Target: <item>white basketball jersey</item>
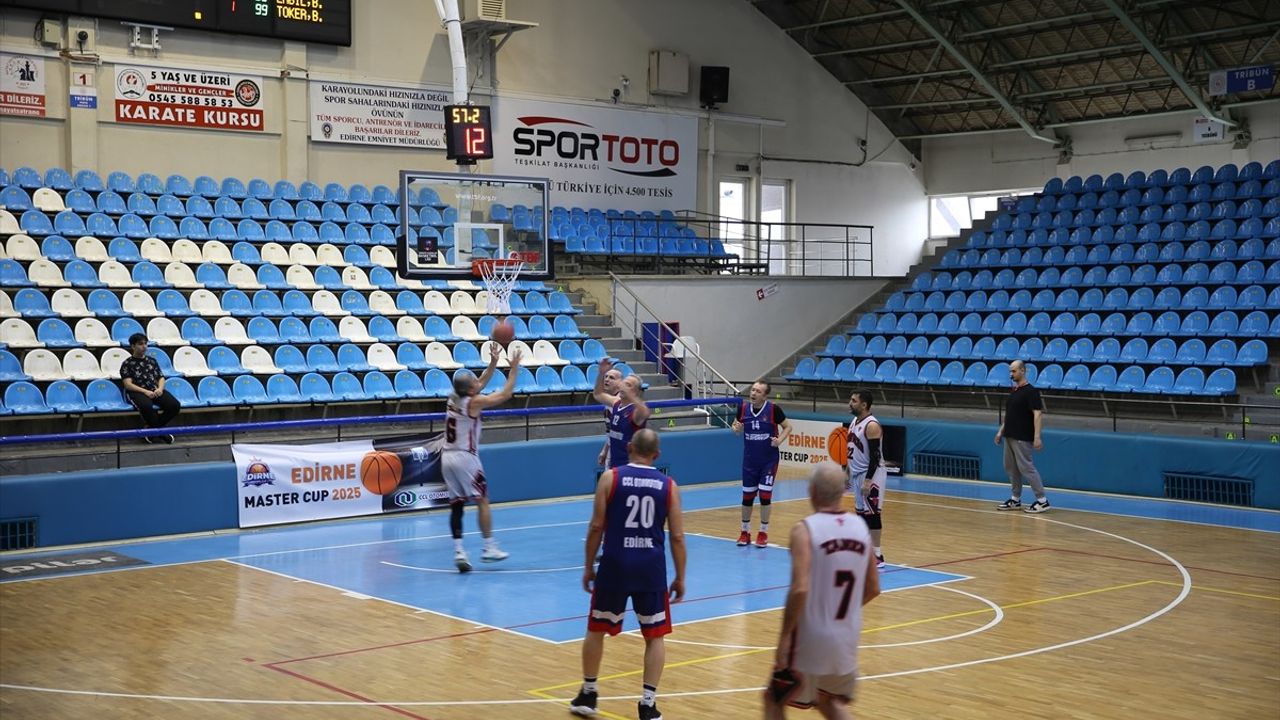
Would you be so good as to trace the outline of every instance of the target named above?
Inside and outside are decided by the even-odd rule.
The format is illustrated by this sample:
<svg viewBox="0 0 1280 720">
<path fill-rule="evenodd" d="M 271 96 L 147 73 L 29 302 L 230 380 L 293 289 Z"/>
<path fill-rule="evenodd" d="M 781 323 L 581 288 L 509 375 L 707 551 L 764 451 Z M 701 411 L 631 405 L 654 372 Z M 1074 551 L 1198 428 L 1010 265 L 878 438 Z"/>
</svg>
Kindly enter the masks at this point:
<svg viewBox="0 0 1280 720">
<path fill-rule="evenodd" d="M 482 420 L 478 417 L 469 416 L 469 406 L 472 398 L 451 394 L 448 399 L 445 438 L 443 450 L 459 450 L 477 454 L 482 428 Z"/>
<path fill-rule="evenodd" d="M 793 647 L 792 667 L 800 672 L 818 675 L 840 675 L 856 673 L 859 638 L 862 626 L 862 603 L 872 549 L 870 534 L 864 519 L 848 512 L 818 512 L 804 519 L 810 538 L 811 553 L 810 586 L 806 604 L 797 626 Z"/>
<path fill-rule="evenodd" d="M 847 435 L 848 455 L 847 464 L 851 478 L 861 479 L 867 471 L 869 464 L 868 442 L 866 436 L 866 430 L 868 425 L 873 422 L 878 422 L 874 415 L 869 414 L 861 420 L 855 419 L 851 424 Z"/>
</svg>

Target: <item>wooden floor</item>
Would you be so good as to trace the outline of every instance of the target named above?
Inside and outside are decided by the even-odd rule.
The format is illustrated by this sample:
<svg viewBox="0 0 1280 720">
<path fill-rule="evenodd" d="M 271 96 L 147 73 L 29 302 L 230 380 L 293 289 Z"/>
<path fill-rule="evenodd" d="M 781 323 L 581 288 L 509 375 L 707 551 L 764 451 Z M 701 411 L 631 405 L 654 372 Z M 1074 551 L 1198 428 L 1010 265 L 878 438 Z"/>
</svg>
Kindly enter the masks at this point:
<svg viewBox="0 0 1280 720">
<path fill-rule="evenodd" d="M 1280 718 L 1280 534 L 1072 511 L 1064 493 L 1052 514 L 995 513 L 990 502 L 897 492 L 886 505 L 885 553 L 890 562 L 966 575 L 968 580 L 884 594 L 866 610 L 856 715 L 869 718 Z M 580 680 L 579 643 L 554 644 L 363 597 L 222 560 L 0 584 L 0 718 L 67 718 L 562 718 Z M 666 719 L 756 717 L 781 613 L 773 610 L 676 626 L 658 701 Z M 607 641 L 601 688 L 601 707 L 604 717 L 635 717 L 642 641 L 633 635 Z M 725 507 L 688 513 L 687 531 L 736 536 L 735 490 L 725 487 Z M 777 538 L 808 510 L 804 500 L 775 503 L 773 526 Z M 718 589 L 688 578 L 691 598 L 715 595 Z M 587 596 L 564 602 L 563 616 L 583 615 Z M 777 563 L 786 563 L 785 550 L 747 548 Z M 38 692 L 15 685 L 89 692 Z"/>
</svg>

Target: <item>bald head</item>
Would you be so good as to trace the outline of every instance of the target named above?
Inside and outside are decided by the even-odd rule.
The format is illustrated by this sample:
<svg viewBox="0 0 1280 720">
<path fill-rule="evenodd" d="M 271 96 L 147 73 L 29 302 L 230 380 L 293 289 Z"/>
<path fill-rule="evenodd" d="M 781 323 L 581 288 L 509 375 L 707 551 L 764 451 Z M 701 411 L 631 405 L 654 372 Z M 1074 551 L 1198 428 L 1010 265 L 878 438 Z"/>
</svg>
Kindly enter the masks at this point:
<svg viewBox="0 0 1280 720">
<path fill-rule="evenodd" d="M 825 461 L 815 466 L 809 481 L 809 489 L 811 502 L 815 510 L 839 509 L 842 497 L 846 487 L 846 474 L 840 465 L 830 461 Z"/>
<path fill-rule="evenodd" d="M 633 401 L 643 396 L 643 389 L 642 382 L 636 374 L 631 374 L 619 381 L 619 387 L 624 397 Z"/>
<path fill-rule="evenodd" d="M 628 444 L 628 454 L 631 459 L 644 461 L 644 464 L 650 464 L 660 455 L 659 436 L 655 431 L 646 428 L 637 430 Z"/>
<path fill-rule="evenodd" d="M 1009 373 L 1011 382 L 1016 385 L 1020 385 L 1026 382 L 1026 368 L 1025 363 L 1021 360 L 1013 360 L 1009 366 Z"/>
</svg>

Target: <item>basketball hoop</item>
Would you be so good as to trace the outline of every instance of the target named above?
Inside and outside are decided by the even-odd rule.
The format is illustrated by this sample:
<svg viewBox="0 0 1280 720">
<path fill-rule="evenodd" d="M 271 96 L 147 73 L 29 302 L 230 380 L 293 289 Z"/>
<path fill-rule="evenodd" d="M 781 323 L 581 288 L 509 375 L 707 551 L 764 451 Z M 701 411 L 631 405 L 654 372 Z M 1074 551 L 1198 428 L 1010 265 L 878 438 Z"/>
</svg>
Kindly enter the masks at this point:
<svg viewBox="0 0 1280 720">
<path fill-rule="evenodd" d="M 508 258 L 476 259 L 472 261 L 473 274 L 481 278 L 487 292 L 486 312 L 495 315 L 506 315 L 510 313 L 510 297 L 516 282 L 526 263 L 537 263 L 537 258 L 531 253 L 511 253 Z"/>
</svg>

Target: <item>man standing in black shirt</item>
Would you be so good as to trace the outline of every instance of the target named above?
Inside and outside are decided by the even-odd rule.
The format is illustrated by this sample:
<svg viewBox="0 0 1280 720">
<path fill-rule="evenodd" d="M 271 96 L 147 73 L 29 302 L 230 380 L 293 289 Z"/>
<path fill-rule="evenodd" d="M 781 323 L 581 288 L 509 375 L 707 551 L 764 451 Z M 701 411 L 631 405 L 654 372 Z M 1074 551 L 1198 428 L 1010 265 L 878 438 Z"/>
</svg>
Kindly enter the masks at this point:
<svg viewBox="0 0 1280 720">
<path fill-rule="evenodd" d="M 148 428 L 165 427 L 180 411 L 180 403 L 173 395 L 164 389 L 165 380 L 157 361 L 146 354 L 148 343 L 147 337 L 141 333 L 136 333 L 129 337 L 130 357 L 123 362 L 120 371 L 123 386 L 128 399 L 139 410 Z M 145 442 L 152 443 L 157 439 L 167 444 L 175 442 L 172 434 L 166 434 L 157 438 L 150 436 L 142 438 Z"/>
<path fill-rule="evenodd" d="M 1032 461 L 1032 450 L 1042 450 L 1042 402 L 1038 390 L 1027 382 L 1025 364 L 1019 359 L 1010 364 L 1010 377 L 1014 385 L 1007 401 L 1003 425 L 994 438 L 998 446 L 1004 439 L 1004 465 L 1011 482 L 1011 498 L 996 507 L 1000 510 L 1014 510 L 1022 507 L 1021 499 L 1022 485 L 1024 477 L 1031 485 L 1037 500 L 1023 510 L 1032 513 L 1041 513 L 1051 509 L 1040 476 Z"/>
</svg>

